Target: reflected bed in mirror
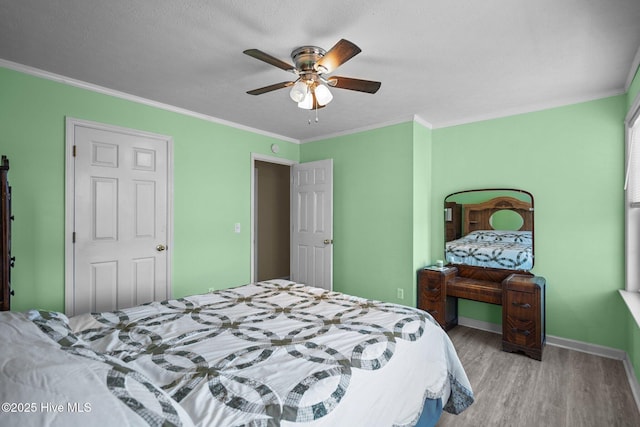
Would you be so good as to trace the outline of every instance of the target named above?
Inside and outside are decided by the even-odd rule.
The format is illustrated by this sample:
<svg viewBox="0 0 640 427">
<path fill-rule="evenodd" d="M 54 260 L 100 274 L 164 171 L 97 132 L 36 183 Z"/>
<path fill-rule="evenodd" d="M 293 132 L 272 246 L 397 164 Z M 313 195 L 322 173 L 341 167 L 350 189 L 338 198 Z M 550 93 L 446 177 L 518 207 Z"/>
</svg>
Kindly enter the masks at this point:
<svg viewBox="0 0 640 427">
<path fill-rule="evenodd" d="M 445 259 L 448 264 L 463 265 L 521 271 L 528 271 L 532 269 L 534 261 L 533 235 L 534 231 L 533 215 L 534 211 L 532 194 L 526 191 L 517 189 L 484 189 L 463 191 L 451 194 L 445 198 Z"/>
</svg>

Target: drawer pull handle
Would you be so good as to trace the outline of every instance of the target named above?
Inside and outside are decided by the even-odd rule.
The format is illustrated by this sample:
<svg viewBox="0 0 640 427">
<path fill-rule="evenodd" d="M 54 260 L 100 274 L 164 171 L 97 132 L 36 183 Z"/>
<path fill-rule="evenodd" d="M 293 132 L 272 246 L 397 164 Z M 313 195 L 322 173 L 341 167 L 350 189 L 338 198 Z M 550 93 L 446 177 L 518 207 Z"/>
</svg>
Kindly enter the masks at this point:
<svg viewBox="0 0 640 427">
<path fill-rule="evenodd" d="M 440 289 L 436 287 L 437 288 L 432 288 L 428 287 L 425 289 L 429 292 L 436 293 L 434 292 L 439 292 Z"/>
<path fill-rule="evenodd" d="M 528 330 L 524 330 L 516 328 L 512 328 L 511 331 L 515 333 L 519 333 L 524 335 L 527 336 L 528 336 L 532 333 Z"/>
<path fill-rule="evenodd" d="M 532 307 L 531 306 L 529 303 L 523 303 L 515 302 L 515 301 L 511 303 L 513 304 L 511 305 L 516 306 L 527 309 Z"/>
</svg>

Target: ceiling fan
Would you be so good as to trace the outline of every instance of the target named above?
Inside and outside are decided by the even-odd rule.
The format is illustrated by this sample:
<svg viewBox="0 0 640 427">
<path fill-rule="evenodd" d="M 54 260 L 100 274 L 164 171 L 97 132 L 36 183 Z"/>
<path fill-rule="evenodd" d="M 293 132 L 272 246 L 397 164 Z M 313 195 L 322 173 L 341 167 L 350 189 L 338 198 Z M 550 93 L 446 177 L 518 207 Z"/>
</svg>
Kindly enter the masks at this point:
<svg viewBox="0 0 640 427">
<path fill-rule="evenodd" d="M 305 109 L 316 109 L 324 107 L 332 100 L 333 96 L 327 87 L 351 90 L 368 93 L 376 93 L 381 86 L 381 82 L 337 76 L 326 76 L 338 67 L 361 52 L 360 48 L 346 39 L 341 39 L 328 51 L 316 46 L 302 46 L 292 51 L 291 58 L 295 65 L 290 64 L 257 49 L 249 49 L 242 52 L 252 57 L 297 75 L 297 79 L 293 81 L 285 81 L 246 92 L 252 95 L 258 95 L 291 86 L 290 96 L 293 101 L 298 103 L 298 107 Z"/>
</svg>

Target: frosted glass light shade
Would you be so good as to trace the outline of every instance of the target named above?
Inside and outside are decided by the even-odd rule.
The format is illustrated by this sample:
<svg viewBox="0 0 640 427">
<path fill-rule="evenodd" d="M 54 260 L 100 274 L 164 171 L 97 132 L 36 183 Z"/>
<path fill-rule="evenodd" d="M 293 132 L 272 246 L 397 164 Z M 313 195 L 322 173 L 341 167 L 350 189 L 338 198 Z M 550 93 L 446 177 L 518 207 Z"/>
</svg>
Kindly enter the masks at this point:
<svg viewBox="0 0 640 427">
<path fill-rule="evenodd" d="M 333 98 L 333 96 L 329 90 L 327 86 L 320 84 L 315 88 L 315 94 L 318 104 L 323 106 L 328 104 Z"/>
<path fill-rule="evenodd" d="M 298 107 L 304 109 L 312 109 L 313 107 L 313 101 L 314 97 L 312 93 L 309 93 L 302 101 L 298 102 Z"/>
<path fill-rule="evenodd" d="M 293 101 L 298 103 L 304 100 L 308 92 L 308 88 L 307 84 L 302 81 L 297 81 L 293 86 L 290 92 L 290 96 Z"/>
</svg>

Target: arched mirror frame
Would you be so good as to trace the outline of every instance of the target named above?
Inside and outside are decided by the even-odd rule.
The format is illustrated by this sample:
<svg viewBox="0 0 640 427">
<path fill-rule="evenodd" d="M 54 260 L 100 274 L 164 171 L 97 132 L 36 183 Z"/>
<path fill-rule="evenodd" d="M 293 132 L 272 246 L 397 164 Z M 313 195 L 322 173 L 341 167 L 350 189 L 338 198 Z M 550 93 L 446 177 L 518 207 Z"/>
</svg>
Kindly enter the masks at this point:
<svg viewBox="0 0 640 427">
<path fill-rule="evenodd" d="M 450 194 L 445 197 L 444 213 L 445 255 L 446 253 L 446 243 L 459 238 L 472 231 L 484 229 L 494 229 L 490 222 L 493 213 L 503 210 L 509 210 L 517 212 L 523 218 L 523 223 L 519 230 L 531 231 L 531 251 L 532 257 L 531 268 L 524 271 L 531 271 L 535 262 L 534 200 L 533 194 L 526 190 L 511 188 L 484 188 L 459 191 Z M 457 203 L 451 200 L 455 196 L 473 193 L 483 193 L 491 194 L 485 200 L 474 203 Z M 468 226 L 473 222 L 469 219 L 470 209 L 463 209 L 464 205 L 471 206 L 476 214 L 475 225 Z M 530 202 L 524 201 L 512 196 L 520 194 L 526 195 Z M 452 265 L 467 265 L 469 264 L 453 262 Z M 523 271 L 514 268 L 513 271 Z M 481 268 L 487 267 L 471 266 Z"/>
</svg>

